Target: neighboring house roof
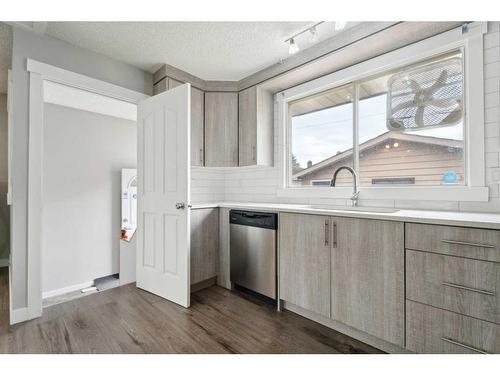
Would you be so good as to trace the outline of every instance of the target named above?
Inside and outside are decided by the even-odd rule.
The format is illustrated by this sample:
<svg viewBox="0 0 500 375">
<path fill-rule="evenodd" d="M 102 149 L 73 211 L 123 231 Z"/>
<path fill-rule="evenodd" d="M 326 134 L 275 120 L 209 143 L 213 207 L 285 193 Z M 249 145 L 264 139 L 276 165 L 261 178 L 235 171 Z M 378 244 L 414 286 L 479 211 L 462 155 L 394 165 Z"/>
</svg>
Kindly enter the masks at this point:
<svg viewBox="0 0 500 375">
<path fill-rule="evenodd" d="M 455 148 L 462 148 L 462 141 L 450 139 L 418 135 L 392 131 L 388 131 L 375 138 L 374 138 L 359 145 L 359 151 L 365 151 L 389 140 L 395 140 L 411 142 Z M 320 170 L 347 158 L 351 157 L 353 153 L 352 149 L 339 153 L 297 173 L 293 174 L 292 178 L 297 179 L 316 171 Z"/>
</svg>

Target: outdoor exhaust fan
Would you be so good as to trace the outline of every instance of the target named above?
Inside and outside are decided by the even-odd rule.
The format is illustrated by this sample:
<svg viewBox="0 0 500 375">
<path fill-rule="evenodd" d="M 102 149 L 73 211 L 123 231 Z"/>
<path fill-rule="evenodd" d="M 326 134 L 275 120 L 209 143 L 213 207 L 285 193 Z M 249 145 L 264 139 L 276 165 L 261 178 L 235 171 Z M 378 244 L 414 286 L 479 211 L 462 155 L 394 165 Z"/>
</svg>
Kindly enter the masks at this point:
<svg viewBox="0 0 500 375">
<path fill-rule="evenodd" d="M 461 121 L 463 113 L 463 85 L 462 62 L 457 56 L 448 59 L 400 72 L 390 77 L 388 83 L 387 106 L 387 129 L 394 131 L 426 129 L 454 125 Z"/>
</svg>

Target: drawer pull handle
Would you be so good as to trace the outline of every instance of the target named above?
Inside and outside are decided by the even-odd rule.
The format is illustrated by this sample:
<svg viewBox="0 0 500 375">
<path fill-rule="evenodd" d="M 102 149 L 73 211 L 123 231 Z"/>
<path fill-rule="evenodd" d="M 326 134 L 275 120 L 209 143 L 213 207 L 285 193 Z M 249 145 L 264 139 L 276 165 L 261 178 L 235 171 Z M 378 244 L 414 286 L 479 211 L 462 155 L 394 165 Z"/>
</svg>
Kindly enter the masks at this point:
<svg viewBox="0 0 500 375">
<path fill-rule="evenodd" d="M 450 287 L 464 290 L 471 291 L 475 292 L 492 296 L 494 296 L 497 294 L 496 293 L 489 291 L 475 288 L 464 286 L 457 284 L 446 282 L 442 282 L 442 285 Z"/>
<path fill-rule="evenodd" d="M 442 239 L 441 242 L 451 244 L 463 245 L 476 247 L 491 248 L 495 248 L 495 246 L 494 245 L 484 244 L 473 243 L 469 242 L 461 241 L 450 240 Z"/>
<path fill-rule="evenodd" d="M 472 351 L 483 354 L 489 354 L 487 352 L 462 343 L 456 341 L 445 337 L 441 337 L 441 340 L 452 344 L 460 347 L 465 348 Z"/>
</svg>

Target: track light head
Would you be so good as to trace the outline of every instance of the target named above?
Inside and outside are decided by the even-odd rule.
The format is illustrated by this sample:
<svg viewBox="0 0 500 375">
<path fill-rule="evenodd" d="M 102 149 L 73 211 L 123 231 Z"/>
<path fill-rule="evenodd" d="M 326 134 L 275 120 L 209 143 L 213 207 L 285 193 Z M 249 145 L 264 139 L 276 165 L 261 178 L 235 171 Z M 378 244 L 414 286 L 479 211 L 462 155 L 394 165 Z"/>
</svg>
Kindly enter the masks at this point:
<svg viewBox="0 0 500 375">
<path fill-rule="evenodd" d="M 347 21 L 335 21 L 335 25 L 334 27 L 335 31 L 339 31 L 345 28 L 347 23 Z"/>
<path fill-rule="evenodd" d="M 292 54 L 290 55 L 297 53 L 299 51 L 299 47 L 297 43 L 295 42 L 294 38 L 291 38 L 289 42 L 289 54 Z"/>
</svg>

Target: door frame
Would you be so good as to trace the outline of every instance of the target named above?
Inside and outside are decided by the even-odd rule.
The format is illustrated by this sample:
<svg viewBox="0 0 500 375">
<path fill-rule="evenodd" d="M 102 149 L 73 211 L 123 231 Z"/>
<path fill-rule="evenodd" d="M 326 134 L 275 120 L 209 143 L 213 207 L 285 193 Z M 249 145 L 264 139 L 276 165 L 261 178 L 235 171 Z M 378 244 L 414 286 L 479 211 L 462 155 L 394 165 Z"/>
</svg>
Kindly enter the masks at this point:
<svg viewBox="0 0 500 375">
<path fill-rule="evenodd" d="M 35 318 L 42 315 L 42 283 L 41 279 L 42 221 L 43 196 L 42 192 L 43 170 L 43 133 L 44 123 L 43 119 L 44 99 L 43 91 L 44 81 L 54 82 L 131 103 L 136 104 L 150 96 L 148 95 L 100 80 L 76 73 L 31 59 L 27 59 L 27 70 L 29 74 L 29 133 L 28 156 L 28 201 L 27 224 L 27 306 L 24 314 L 18 314 L 11 310 L 11 324 Z"/>
</svg>

